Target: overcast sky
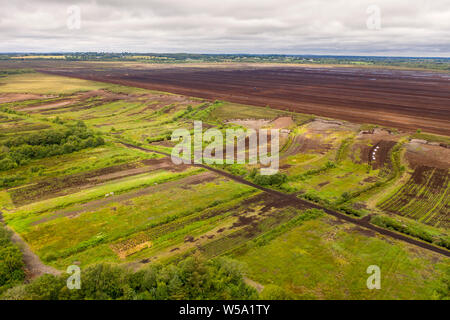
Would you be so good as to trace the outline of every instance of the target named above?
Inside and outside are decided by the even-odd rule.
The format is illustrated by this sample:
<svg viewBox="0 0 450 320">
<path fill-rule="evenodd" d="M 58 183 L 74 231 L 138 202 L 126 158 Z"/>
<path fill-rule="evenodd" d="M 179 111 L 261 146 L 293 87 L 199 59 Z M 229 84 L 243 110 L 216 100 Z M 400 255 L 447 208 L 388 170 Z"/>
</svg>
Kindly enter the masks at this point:
<svg viewBox="0 0 450 320">
<path fill-rule="evenodd" d="M 430 56 L 450 57 L 450 0 L 266 0 L 76 0 L 0 0 L 0 52 L 65 52 L 69 51 L 152 52 L 231 53 L 329 54 L 362 55 Z M 81 19 L 78 25 L 78 9 Z"/>
</svg>

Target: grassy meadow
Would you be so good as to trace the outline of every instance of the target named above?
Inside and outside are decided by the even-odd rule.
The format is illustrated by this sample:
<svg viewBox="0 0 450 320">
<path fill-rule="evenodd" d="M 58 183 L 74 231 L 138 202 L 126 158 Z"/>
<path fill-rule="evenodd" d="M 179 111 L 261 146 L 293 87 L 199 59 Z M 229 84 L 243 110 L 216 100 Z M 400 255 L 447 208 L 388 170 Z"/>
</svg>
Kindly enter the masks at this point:
<svg viewBox="0 0 450 320">
<path fill-rule="evenodd" d="M 419 253 L 398 243 L 393 243 L 388 239 L 368 235 L 363 229 L 338 222 L 332 218 L 324 218 L 308 221 L 293 228 L 264 246 L 249 246 L 234 255 L 236 259 L 245 263 L 246 269 L 250 278 L 264 286 L 275 285 L 285 290 L 289 296 L 295 299 L 428 299 L 436 294 L 435 290 L 441 285 L 440 281 L 449 271 L 448 261 L 437 255 Z M 369 265 L 379 265 L 381 272 L 381 290 L 367 290 L 366 281 L 368 277 L 366 270 Z M 436 261 L 430 265 L 430 259 Z"/>
</svg>

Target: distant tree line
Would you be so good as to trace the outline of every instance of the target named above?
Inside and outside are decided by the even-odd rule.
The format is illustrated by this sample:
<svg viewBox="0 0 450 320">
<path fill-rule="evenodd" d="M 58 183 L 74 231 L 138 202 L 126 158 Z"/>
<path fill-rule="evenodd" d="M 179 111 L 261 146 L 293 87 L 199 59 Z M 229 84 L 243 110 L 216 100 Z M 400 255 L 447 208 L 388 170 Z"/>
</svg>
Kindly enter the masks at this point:
<svg viewBox="0 0 450 320">
<path fill-rule="evenodd" d="M 75 52 L 62 54 L 56 53 L 40 54 L 34 58 L 34 54 L 29 54 L 30 58 L 37 60 L 56 59 L 54 58 L 60 56 L 67 61 L 138 61 L 148 63 L 161 63 L 165 64 L 169 63 L 192 62 L 234 62 L 257 63 L 322 64 L 348 65 L 363 66 L 390 66 L 410 68 L 432 69 L 441 70 L 450 70 L 450 58 L 442 57 L 410 57 L 366 56 L 305 55 L 287 54 L 200 54 L 178 53 L 136 53 L 124 52 L 120 53 L 104 52 Z M 16 59 L 20 57 L 27 58 L 27 54 L 0 54 L 0 60 Z"/>
</svg>

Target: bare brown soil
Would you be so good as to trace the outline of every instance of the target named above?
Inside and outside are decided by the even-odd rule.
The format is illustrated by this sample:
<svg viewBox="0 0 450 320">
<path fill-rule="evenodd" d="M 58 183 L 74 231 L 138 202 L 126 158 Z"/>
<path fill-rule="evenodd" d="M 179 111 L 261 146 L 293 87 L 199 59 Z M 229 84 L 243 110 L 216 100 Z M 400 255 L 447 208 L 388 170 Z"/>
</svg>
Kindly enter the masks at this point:
<svg viewBox="0 0 450 320">
<path fill-rule="evenodd" d="M 363 179 L 361 184 L 368 183 L 372 183 L 378 181 L 378 177 L 370 176 L 368 177 L 364 179 Z"/>
<path fill-rule="evenodd" d="M 264 119 L 231 119 L 226 122 L 228 123 L 232 123 L 251 129 L 258 130 L 262 128 L 281 129 L 287 129 L 295 124 L 291 117 L 279 117 L 271 121 Z"/>
<path fill-rule="evenodd" d="M 360 226 L 356 226 L 351 229 L 351 230 L 362 234 L 368 237 L 373 237 L 377 234 L 374 231 L 359 227 Z"/>
<path fill-rule="evenodd" d="M 318 187 L 320 187 L 320 188 L 330 183 L 329 181 L 324 181 L 326 182 L 323 182 L 319 184 L 318 183 Z"/>
<path fill-rule="evenodd" d="M 274 129 L 283 129 L 291 127 L 295 125 L 295 123 L 291 117 L 280 117 L 275 119 L 270 123 L 270 127 Z"/>
<path fill-rule="evenodd" d="M 23 255 L 23 259 L 25 266 L 26 277 L 29 279 L 33 279 L 38 277 L 44 274 L 51 274 L 57 276 L 61 274 L 61 272 L 54 268 L 46 265 L 42 262 L 38 256 L 34 253 L 23 239 L 15 232 L 12 237 L 12 241 L 17 244 L 18 244 L 21 250 Z"/>
<path fill-rule="evenodd" d="M 359 139 L 363 139 L 373 141 L 376 143 L 382 140 L 388 140 L 397 141 L 400 137 L 404 136 L 400 134 L 395 134 L 395 133 L 388 129 L 380 128 L 375 128 L 368 130 L 364 130 L 359 133 L 357 137 Z"/>
<path fill-rule="evenodd" d="M 204 102 L 203 100 L 195 100 L 185 96 L 180 95 L 168 94 L 147 94 L 138 99 L 142 102 L 143 101 L 148 105 L 143 109 L 139 111 L 128 115 L 131 116 L 145 113 L 147 110 L 156 111 L 161 109 L 167 107 L 162 113 L 168 113 L 175 108 L 180 106 L 185 107 L 189 105 L 193 106 L 193 107 Z"/>
<path fill-rule="evenodd" d="M 324 141 L 327 136 L 331 133 L 335 133 L 337 131 L 353 131 L 360 127 L 359 126 L 351 123 L 334 120 L 316 119 L 305 125 L 306 133 L 300 134 L 294 137 L 293 140 L 286 149 L 283 154 L 283 158 L 300 153 L 314 153 L 325 154 L 333 148 L 333 144 L 336 140 L 336 138 L 329 139 L 328 141 Z"/>
<path fill-rule="evenodd" d="M 283 158 L 300 153 L 317 153 L 324 154 L 331 149 L 332 145 L 324 143 L 319 139 L 315 139 L 309 138 L 303 135 L 298 135 L 294 137 L 294 140 L 285 151 L 282 156 Z"/>
<path fill-rule="evenodd" d="M 396 143 L 395 141 L 390 141 L 382 140 L 370 149 L 368 155 L 367 159 L 369 164 L 371 164 L 373 169 L 377 169 L 381 168 L 390 163 L 389 158 L 389 152 L 391 149 Z"/>
<path fill-rule="evenodd" d="M 59 108 L 75 103 L 74 102 L 73 100 L 68 100 L 64 101 L 46 104 L 33 106 L 29 106 L 22 108 L 18 108 L 18 110 L 23 111 L 40 111 Z"/>
<path fill-rule="evenodd" d="M 138 96 L 110 92 L 105 90 L 95 90 L 76 94 L 67 97 L 63 97 L 54 101 L 39 101 L 34 104 L 30 104 L 25 106 L 16 106 L 16 110 L 31 112 L 38 112 L 42 114 L 49 114 L 57 112 L 72 111 L 83 109 L 88 109 L 103 104 L 114 101 L 123 100 L 136 100 Z M 36 97 L 41 99 L 46 98 L 53 98 L 57 96 L 41 96 L 35 95 Z"/>
<path fill-rule="evenodd" d="M 267 193 L 262 193 L 243 201 L 235 211 L 233 215 L 236 219 L 232 225 L 226 229 L 228 233 L 219 237 L 212 241 L 200 245 L 198 248 L 203 254 L 210 257 L 218 255 L 228 250 L 235 248 L 273 228 L 281 224 L 290 220 L 300 212 L 292 209 L 305 209 L 308 208 L 292 199 L 271 195 Z M 217 229 L 217 234 L 222 233 L 225 229 Z"/>
<path fill-rule="evenodd" d="M 298 66 L 230 66 L 226 68 L 206 67 L 199 68 L 170 66 L 155 68 L 128 68 L 117 66 L 104 66 L 99 70 L 85 65 L 75 68 L 67 64 L 59 64 L 57 69 L 48 64 L 38 70 L 60 75 L 107 82 L 164 91 L 214 100 L 218 99 L 245 104 L 264 106 L 280 109 L 341 119 L 359 123 L 373 123 L 411 131 L 420 128 L 425 131 L 439 134 L 450 135 L 450 84 L 445 75 L 437 72 L 405 70 L 348 68 L 313 68 Z"/>
<path fill-rule="evenodd" d="M 339 131 L 349 130 L 348 125 L 343 122 L 335 120 L 315 119 L 315 120 L 308 123 L 307 127 L 309 132 L 320 134 L 324 134 L 331 131 L 336 131 L 341 130 Z"/>
<path fill-rule="evenodd" d="M 148 105 L 141 111 L 128 115 L 144 114 L 145 110 L 158 110 L 169 105 L 164 111 L 166 113 L 179 106 L 185 106 L 190 105 L 194 106 L 203 102 L 201 99 L 195 100 L 185 96 L 172 94 L 161 94 L 155 93 L 133 94 L 112 92 L 107 90 L 95 90 L 76 94 L 58 99 L 54 101 L 40 102 L 24 106 L 15 106 L 17 110 L 33 113 L 38 112 L 42 114 L 50 114 L 90 109 L 108 103 L 119 101 L 140 102 Z M 22 99 L 24 100 L 33 98 L 36 99 L 41 99 L 55 96 L 46 96 L 19 94 L 8 94 L 3 99 Z M 4 97 L 0 94 L 0 101 Z"/>
<path fill-rule="evenodd" d="M 450 168 L 450 149 L 437 145 L 433 145 L 421 142 L 417 140 L 413 140 L 406 145 L 406 150 L 405 157 L 408 162 L 411 168 L 415 168 L 419 166 L 427 166 L 439 168 L 446 169 Z"/>
<path fill-rule="evenodd" d="M 270 122 L 269 120 L 261 119 L 231 119 L 226 122 L 235 124 L 251 129 L 258 130 L 263 127 L 268 125 Z"/>
<path fill-rule="evenodd" d="M 152 145 L 162 146 L 167 147 L 173 147 L 176 143 L 177 142 L 173 142 L 169 140 L 161 140 L 163 141 L 159 141 L 150 143 Z"/>
<path fill-rule="evenodd" d="M 356 140 L 352 147 L 351 157 L 355 161 L 357 160 L 355 155 L 359 153 L 359 161 L 357 162 L 371 164 L 373 169 L 378 169 L 390 164 L 389 157 L 389 152 L 399 139 L 405 136 L 404 134 L 394 134 L 388 130 L 377 128 L 369 130 L 361 131 L 356 138 Z"/>
</svg>

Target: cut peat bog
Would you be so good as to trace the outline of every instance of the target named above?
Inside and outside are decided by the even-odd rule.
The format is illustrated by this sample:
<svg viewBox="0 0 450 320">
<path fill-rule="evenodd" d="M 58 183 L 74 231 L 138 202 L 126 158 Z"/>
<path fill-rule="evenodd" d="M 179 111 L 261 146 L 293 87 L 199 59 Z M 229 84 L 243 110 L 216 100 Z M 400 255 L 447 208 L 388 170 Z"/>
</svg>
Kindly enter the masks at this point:
<svg viewBox="0 0 450 320">
<path fill-rule="evenodd" d="M 274 65 L 233 65 L 209 66 L 205 64 L 194 68 L 187 65 L 163 65 L 135 64 L 129 67 L 125 64 L 104 63 L 93 69 L 94 63 L 48 63 L 44 66 L 37 64 L 36 69 L 47 73 L 163 91 L 215 100 L 222 100 L 251 105 L 262 106 L 339 119 L 360 123 L 371 123 L 411 131 L 419 129 L 428 132 L 450 136 L 450 85 L 447 74 L 430 71 L 345 67 L 313 67 Z M 31 62 L 25 66 L 33 65 Z"/>
<path fill-rule="evenodd" d="M 293 299 L 401 299 L 406 298 L 429 299 L 440 296 L 450 271 L 449 201 L 450 89 L 446 73 L 375 68 L 306 67 L 273 64 L 158 65 L 141 63 L 45 61 L 0 61 L 0 69 L 9 68 L 9 73 L 0 79 L 0 207 L 3 225 L 14 231 L 12 246 L 19 243 L 30 278 L 46 273 L 56 275 L 75 265 L 83 269 L 117 267 L 140 273 L 174 270 L 173 266 L 189 266 L 193 258 L 210 263 L 230 263 L 220 273 L 236 269 L 251 293 L 263 295 L 273 290 Z M 174 163 L 170 155 L 177 142 L 171 140 L 172 133 L 179 128 L 191 134 L 201 120 L 203 133 L 212 128 L 224 134 L 229 129 L 260 133 L 267 128 L 279 130 L 279 171 L 274 175 L 261 175 L 263 165 L 247 162 L 239 164 Z M 380 266 L 387 290 L 367 290 L 367 270 L 370 265 Z M 261 144 L 246 147 L 250 139 L 246 136 L 244 154 L 263 149 Z M 217 150 L 226 151 L 234 139 L 224 140 Z M 20 73 L 11 71 L 18 67 L 36 70 Z M 265 143 L 272 153 L 271 141 L 276 141 L 271 134 Z"/>
</svg>

